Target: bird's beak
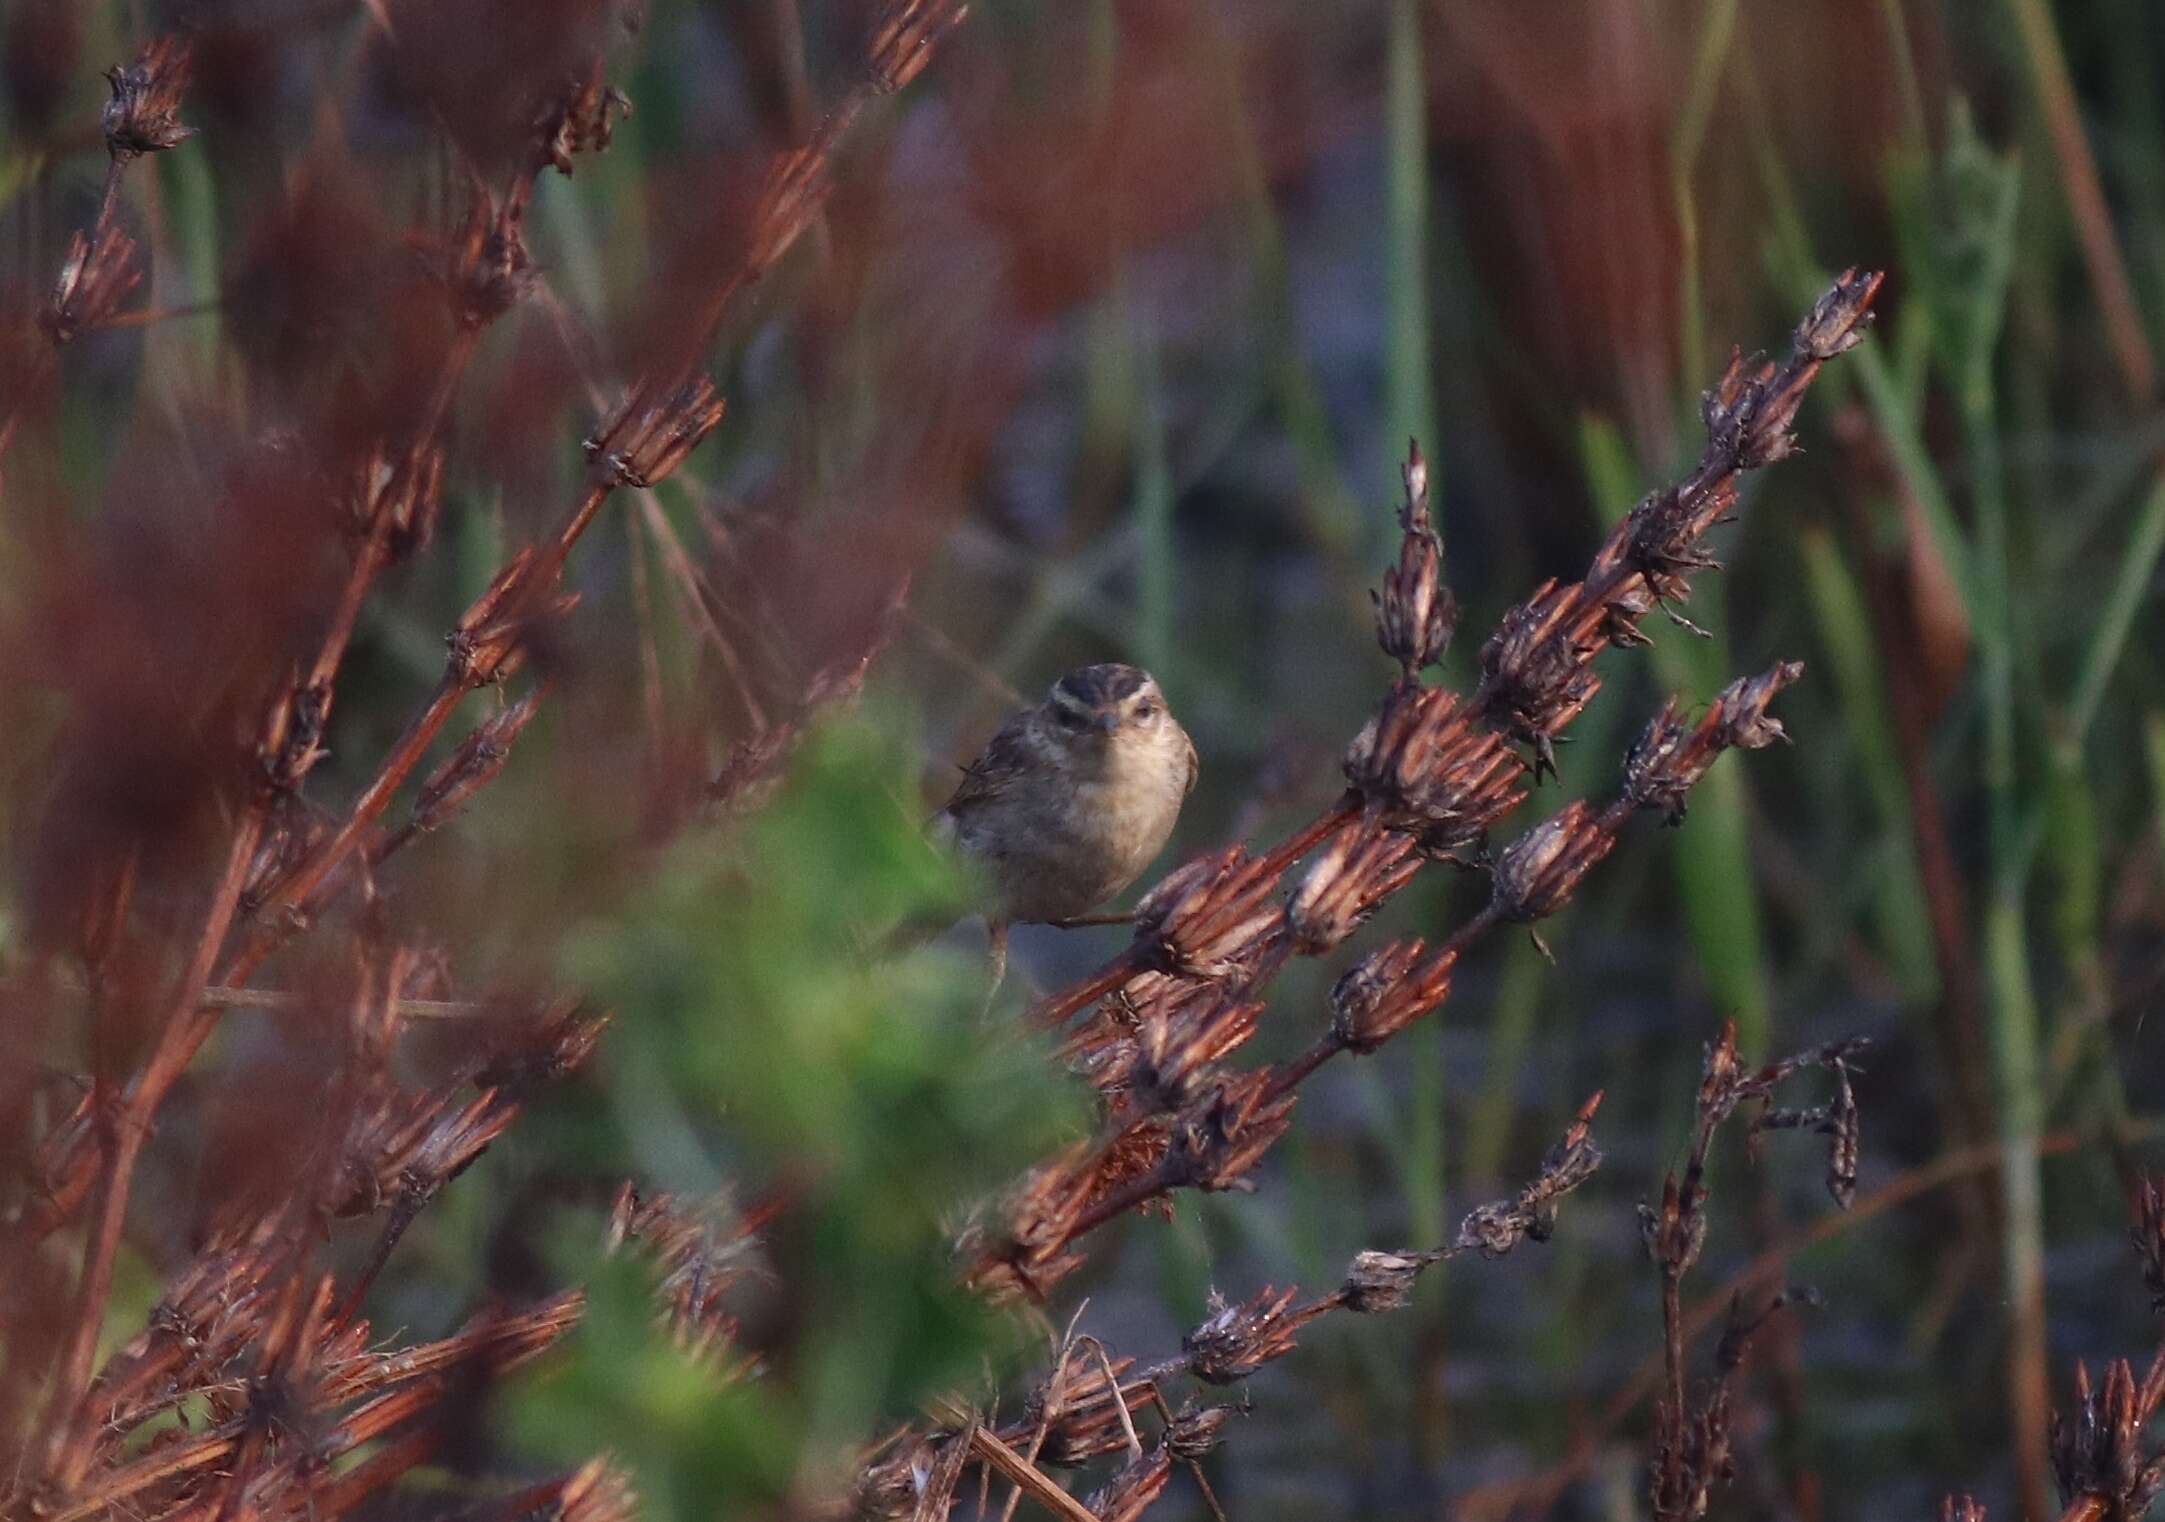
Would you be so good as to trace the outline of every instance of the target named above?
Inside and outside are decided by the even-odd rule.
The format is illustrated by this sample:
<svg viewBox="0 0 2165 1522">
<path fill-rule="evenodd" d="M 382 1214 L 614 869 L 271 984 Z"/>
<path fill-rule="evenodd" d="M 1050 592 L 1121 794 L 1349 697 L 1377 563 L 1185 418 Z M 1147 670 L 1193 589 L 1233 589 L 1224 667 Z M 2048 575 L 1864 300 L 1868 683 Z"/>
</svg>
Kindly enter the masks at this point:
<svg viewBox="0 0 2165 1522">
<path fill-rule="evenodd" d="M 1100 734 L 1109 736 L 1118 728 L 1120 720 L 1117 712 L 1101 710 L 1094 717 L 1094 727 Z"/>
</svg>

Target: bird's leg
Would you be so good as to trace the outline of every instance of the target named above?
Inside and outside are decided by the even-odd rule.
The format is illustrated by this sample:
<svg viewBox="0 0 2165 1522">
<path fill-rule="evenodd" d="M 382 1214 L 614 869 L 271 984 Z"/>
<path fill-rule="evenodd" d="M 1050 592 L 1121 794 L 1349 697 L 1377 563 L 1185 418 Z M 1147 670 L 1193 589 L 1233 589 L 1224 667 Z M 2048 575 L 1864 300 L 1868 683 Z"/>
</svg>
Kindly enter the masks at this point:
<svg viewBox="0 0 2165 1522">
<path fill-rule="evenodd" d="M 1132 924 L 1136 918 L 1133 910 L 1068 917 L 1044 921 L 1053 928 L 1071 929 L 1120 924 Z"/>
<path fill-rule="evenodd" d="M 981 1012 L 983 1016 L 989 1017 L 995 999 L 1004 979 L 1007 962 L 1009 924 L 1004 920 L 995 918 L 987 920 L 989 981 Z"/>
</svg>

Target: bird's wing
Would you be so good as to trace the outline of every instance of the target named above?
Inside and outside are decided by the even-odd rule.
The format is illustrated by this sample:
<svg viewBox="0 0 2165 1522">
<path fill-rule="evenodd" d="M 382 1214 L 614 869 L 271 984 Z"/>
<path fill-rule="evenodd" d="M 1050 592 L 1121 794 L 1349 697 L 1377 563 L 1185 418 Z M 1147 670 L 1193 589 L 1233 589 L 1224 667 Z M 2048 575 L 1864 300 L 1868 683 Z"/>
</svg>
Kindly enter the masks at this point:
<svg viewBox="0 0 2165 1522">
<path fill-rule="evenodd" d="M 1185 745 L 1185 776 L 1182 792 L 1184 797 L 1191 793 L 1197 780 L 1199 769 L 1199 755 L 1193 741 L 1182 732 Z"/>
<path fill-rule="evenodd" d="M 1031 760 L 1025 737 L 1029 715 L 1027 711 L 1012 715 L 994 735 L 977 758 L 963 768 L 963 777 L 942 811 L 944 815 L 959 818 L 974 807 L 1003 794 L 1027 768 Z"/>
</svg>

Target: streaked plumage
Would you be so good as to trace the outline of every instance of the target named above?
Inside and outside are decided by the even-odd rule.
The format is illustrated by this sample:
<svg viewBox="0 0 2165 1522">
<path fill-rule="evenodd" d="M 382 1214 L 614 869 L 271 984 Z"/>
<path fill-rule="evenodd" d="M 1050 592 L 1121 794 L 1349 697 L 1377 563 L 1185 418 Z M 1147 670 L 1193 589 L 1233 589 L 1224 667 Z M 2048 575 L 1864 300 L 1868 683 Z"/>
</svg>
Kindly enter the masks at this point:
<svg viewBox="0 0 2165 1522">
<path fill-rule="evenodd" d="M 960 848 L 983 864 L 999 897 L 991 917 L 996 921 L 1062 921 L 1086 915 L 1128 887 L 1162 850 L 1195 779 L 1198 761 L 1191 740 L 1170 713 L 1153 677 L 1135 667 L 1110 662 L 1070 672 L 1054 685 L 1041 706 L 1012 715 L 970 765 L 938 820 Z"/>
</svg>

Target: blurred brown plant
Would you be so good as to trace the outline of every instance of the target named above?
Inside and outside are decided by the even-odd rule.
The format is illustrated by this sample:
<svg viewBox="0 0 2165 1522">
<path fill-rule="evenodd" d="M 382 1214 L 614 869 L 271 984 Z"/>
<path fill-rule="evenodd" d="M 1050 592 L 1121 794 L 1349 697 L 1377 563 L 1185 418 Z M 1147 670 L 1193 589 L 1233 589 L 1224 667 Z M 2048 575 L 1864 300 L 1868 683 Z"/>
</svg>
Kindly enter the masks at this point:
<svg viewBox="0 0 2165 1522">
<path fill-rule="evenodd" d="M 442 677 L 345 806 L 310 797 L 358 639 L 388 571 L 431 545 L 460 456 L 453 413 L 485 340 L 519 306 L 551 294 L 526 242 L 538 178 L 607 147 L 630 102 L 604 76 L 624 11 L 608 0 L 372 6 L 366 39 L 427 110 L 419 181 L 442 190 L 421 224 L 394 238 L 378 168 L 325 141 L 293 145 L 286 184 L 240 232 L 219 307 L 252 389 L 173 447 L 203 491 L 201 532 L 186 511 L 153 523 L 201 559 L 163 562 L 130 519 L 97 526 L 127 578 L 101 577 L 76 540 L 19 511 L 9 525 L 46 535 L 56 562 L 41 649 L 84 627 L 100 636 L 58 682 L 70 717 L 48 757 L 64 781 L 37 827 L 50 860 L 24 962 L 1 986 L 10 1012 L 79 1013 L 89 1033 L 90 1071 L 55 1088 L 5 1075 L 5 1112 L 36 1138 L 0 1236 L 6 1514 L 174 1519 L 349 1515 L 439 1452 L 488 1381 L 551 1345 L 581 1314 L 577 1292 L 482 1308 L 452 1337 L 401 1346 L 372 1338 L 359 1312 L 414 1219 L 516 1121 L 534 1087 L 580 1068 L 607 1022 L 552 994 L 432 999 L 450 961 L 425 928 L 384 914 L 375 876 L 402 847 L 448 823 L 500 775 L 556 683 L 569 558 L 610 498 L 666 480 L 723 419 L 707 353 L 731 297 L 787 251 L 817 213 L 843 133 L 874 99 L 908 83 L 962 14 L 951 0 L 889 0 L 870 19 L 859 78 L 814 142 L 773 156 L 772 179 L 813 193 L 769 201 L 737 234 L 738 264 L 704 271 L 694 341 L 629 367 L 586 443 L 586 479 L 555 525 L 513 549 L 452 630 Z M 196 144 L 186 113 L 196 37 L 162 36 L 114 71 L 100 126 L 109 161 L 96 217 L 72 235 L 41 308 L 7 316 L 7 353 L 29 356 L 0 386 L 0 454 L 45 423 L 65 345 L 116 320 L 148 271 L 118 212 L 128 166 L 143 155 Z M 699 1350 L 732 1360 L 726 1290 L 743 1261 L 749 1222 L 712 1234 L 684 1207 L 627 1193 L 612 1230 L 657 1258 L 669 1322 Z M 196 1132 L 203 1105 L 209 1186 L 160 1302 L 141 1331 L 101 1357 L 122 1241 L 144 1209 L 138 1175 Z M 634 1504 L 623 1478 L 602 1462 L 466 1509 L 462 1516 L 618 1522 Z M 878 642 L 813 670 L 781 724 L 753 736 L 733 794 L 771 776 L 810 717 L 855 693 Z M 268 1010 L 282 1032 L 223 1061 L 235 1090 L 272 1071 L 243 1104 L 182 1083 L 230 1009 Z M 423 764 L 467 697 L 542 668 L 423 775 Z M 341 1274 L 317 1262 L 334 1220 L 373 1220 L 373 1244 Z M 288 989 L 248 987 L 273 954 L 310 938 Z M 409 1035 L 416 1019 L 458 1014 L 456 1034 Z M 391 805 L 419 778 L 405 824 L 385 828 Z M 313 938 L 342 900 L 357 912 Z M 80 1252 L 65 1272 L 47 1239 Z"/>
</svg>

